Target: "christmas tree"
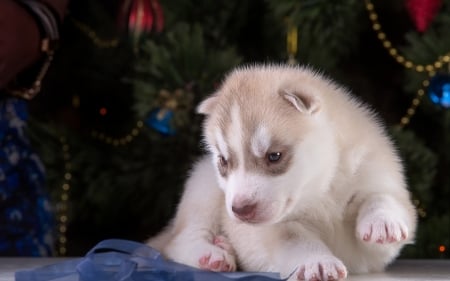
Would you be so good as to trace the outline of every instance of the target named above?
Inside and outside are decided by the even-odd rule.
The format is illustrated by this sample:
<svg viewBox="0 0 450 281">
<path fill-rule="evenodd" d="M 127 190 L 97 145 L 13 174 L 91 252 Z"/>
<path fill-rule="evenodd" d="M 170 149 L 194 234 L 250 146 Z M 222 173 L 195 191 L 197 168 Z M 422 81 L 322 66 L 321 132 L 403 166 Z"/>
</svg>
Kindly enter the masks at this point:
<svg viewBox="0 0 450 281">
<path fill-rule="evenodd" d="M 59 254 L 81 255 L 101 239 L 116 237 L 143 241 L 161 229 L 171 219 L 191 164 L 202 152 L 200 137 L 200 117 L 195 114 L 195 107 L 202 98 L 214 91 L 227 71 L 240 64 L 259 62 L 298 63 L 310 65 L 335 79 L 372 106 L 386 122 L 404 160 L 409 186 L 418 210 L 420 223 L 415 244 L 405 248 L 401 257 L 416 258 L 449 258 L 450 212 L 447 201 L 450 196 L 449 156 L 450 135 L 449 86 L 450 37 L 444 35 L 450 27 L 450 2 L 435 0 L 409 0 L 404 3 L 378 0 L 333 2 L 323 0 L 301 1 L 205 1 L 141 0 L 119 1 L 73 1 L 64 24 L 63 39 L 41 94 L 31 103 L 33 116 L 30 131 L 35 146 L 47 167 L 48 186 L 52 193 L 57 213 Z"/>
</svg>

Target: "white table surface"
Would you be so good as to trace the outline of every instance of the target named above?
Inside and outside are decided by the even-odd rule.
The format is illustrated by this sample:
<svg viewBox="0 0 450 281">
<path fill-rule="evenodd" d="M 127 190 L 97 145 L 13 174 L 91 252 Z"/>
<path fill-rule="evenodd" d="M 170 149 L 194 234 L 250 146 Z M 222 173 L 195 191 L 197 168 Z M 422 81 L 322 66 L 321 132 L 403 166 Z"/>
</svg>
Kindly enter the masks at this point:
<svg viewBox="0 0 450 281">
<path fill-rule="evenodd" d="M 434 281 L 450 281 L 450 260 L 399 260 L 389 267 L 386 272 L 382 273 L 351 276 L 346 280 L 350 281 Z M 10 281 L 14 280 L 14 273 L 19 270 L 34 268 L 67 260 L 72 258 L 8 258 L 0 257 L 0 281 Z"/>
</svg>

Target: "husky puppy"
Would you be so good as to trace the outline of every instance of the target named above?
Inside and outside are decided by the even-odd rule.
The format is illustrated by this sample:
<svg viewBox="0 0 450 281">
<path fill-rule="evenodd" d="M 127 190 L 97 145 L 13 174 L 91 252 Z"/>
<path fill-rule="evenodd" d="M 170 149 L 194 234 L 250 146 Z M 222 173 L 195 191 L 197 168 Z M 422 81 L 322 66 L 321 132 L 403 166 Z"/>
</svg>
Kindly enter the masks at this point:
<svg viewBox="0 0 450 281">
<path fill-rule="evenodd" d="M 149 240 L 148 244 L 161 251 L 167 258 L 196 267 L 216 271 L 231 271 L 235 270 L 280 272 L 282 277 L 290 276 L 290 280 L 336 280 L 346 278 L 349 273 L 379 272 L 397 256 L 404 245 L 412 242 L 416 227 L 416 213 L 406 186 L 401 162 L 393 145 L 373 112 L 353 97 L 343 88 L 309 68 L 277 65 L 255 65 L 238 68 L 230 73 L 216 93 L 205 99 L 198 107 L 198 112 L 205 115 L 204 138 L 209 154 L 195 164 L 186 184 L 185 190 L 172 223 L 157 236 Z"/>
</svg>

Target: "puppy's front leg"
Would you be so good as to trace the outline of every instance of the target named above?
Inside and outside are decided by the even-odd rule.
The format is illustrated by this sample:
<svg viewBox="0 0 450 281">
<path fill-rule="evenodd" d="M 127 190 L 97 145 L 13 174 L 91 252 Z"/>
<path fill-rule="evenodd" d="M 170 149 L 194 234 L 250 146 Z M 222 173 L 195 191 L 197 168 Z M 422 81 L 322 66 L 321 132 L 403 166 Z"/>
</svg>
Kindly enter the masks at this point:
<svg viewBox="0 0 450 281">
<path fill-rule="evenodd" d="M 168 239 L 159 239 L 154 242 L 162 241 L 167 243 L 161 246 L 161 250 L 165 256 L 175 261 L 199 268 L 216 271 L 232 271 L 236 270 L 236 266 L 234 252 L 226 237 L 222 236 L 220 226 L 221 213 L 224 203 L 223 193 L 218 187 L 213 167 L 209 158 L 203 158 L 194 168 L 189 179 L 186 183 L 185 189 L 172 224 L 162 235 L 167 235 Z M 148 243 L 152 246 L 152 240 Z"/>
<path fill-rule="evenodd" d="M 414 227 L 414 221 L 413 208 L 409 201 L 405 200 L 405 204 L 402 205 L 398 199 L 388 194 L 374 194 L 367 198 L 362 204 L 359 210 L 357 219 L 356 232 L 357 236 L 363 241 L 371 243 L 385 244 L 389 244 L 406 240 L 412 236 L 411 231 Z"/>
</svg>

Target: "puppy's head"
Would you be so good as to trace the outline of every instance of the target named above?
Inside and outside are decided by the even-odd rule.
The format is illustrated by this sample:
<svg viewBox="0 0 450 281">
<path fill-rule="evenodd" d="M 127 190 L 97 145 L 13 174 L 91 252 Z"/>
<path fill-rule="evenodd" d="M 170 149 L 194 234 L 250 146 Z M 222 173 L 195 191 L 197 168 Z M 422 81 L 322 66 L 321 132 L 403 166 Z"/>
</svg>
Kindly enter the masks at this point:
<svg viewBox="0 0 450 281">
<path fill-rule="evenodd" d="M 275 223 L 287 217 L 296 209 L 311 204 L 325 191 L 323 181 L 330 177 L 335 165 L 335 151 L 332 133 L 327 124 L 321 101 L 321 89 L 326 83 L 314 73 L 306 69 L 271 66 L 255 66 L 235 70 L 227 77 L 219 90 L 199 105 L 198 112 L 206 115 L 204 126 L 204 136 L 216 168 L 219 186 L 225 193 L 227 213 L 233 218 L 249 223 Z"/>
</svg>

